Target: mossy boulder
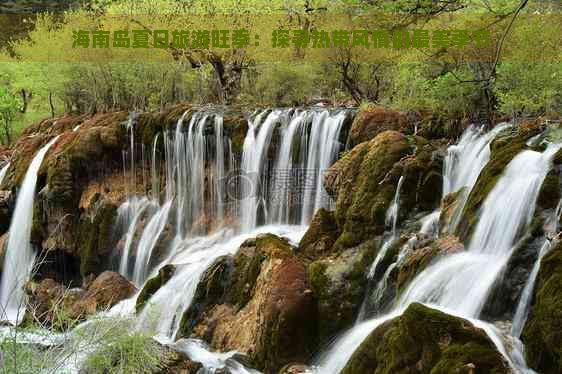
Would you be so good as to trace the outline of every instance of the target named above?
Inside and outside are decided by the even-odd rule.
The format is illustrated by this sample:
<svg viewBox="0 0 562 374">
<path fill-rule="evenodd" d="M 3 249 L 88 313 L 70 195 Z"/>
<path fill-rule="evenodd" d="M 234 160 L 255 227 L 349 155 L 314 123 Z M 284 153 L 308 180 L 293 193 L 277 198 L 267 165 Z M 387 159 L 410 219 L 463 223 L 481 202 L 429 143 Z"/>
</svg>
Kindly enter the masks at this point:
<svg viewBox="0 0 562 374">
<path fill-rule="evenodd" d="M 392 169 L 395 164 L 411 152 L 410 145 L 405 135 L 395 131 L 385 131 L 376 136 L 372 141 L 362 143 L 355 147 L 328 170 L 324 182 L 326 189 L 336 200 L 335 217 L 338 227 L 342 233 L 338 238 L 335 244 L 336 248 L 350 248 L 385 231 L 385 214 L 394 195 L 397 183 L 401 173 L 401 168 Z"/>
<path fill-rule="evenodd" d="M 308 281 L 316 299 L 318 314 L 316 321 L 317 329 L 320 342 L 326 342 L 344 329 L 352 325 L 363 300 L 367 283 L 367 274 L 379 245 L 374 239 L 360 245 L 329 257 L 312 262 L 308 267 Z"/>
<path fill-rule="evenodd" d="M 298 252 L 302 255 L 309 259 L 316 259 L 322 256 L 329 254 L 332 248 L 339 235 L 339 230 L 334 217 L 334 213 L 323 208 L 320 208 L 314 215 L 308 229 L 299 243 Z"/>
<path fill-rule="evenodd" d="M 527 362 L 531 367 L 539 372 L 547 374 L 561 373 L 562 369 L 562 241 L 556 241 L 549 253 L 541 260 L 541 267 L 536 282 L 534 295 L 528 319 L 524 327 L 521 338 L 525 345 Z"/>
<path fill-rule="evenodd" d="M 285 240 L 269 233 L 247 240 L 242 246 L 236 255 L 221 257 L 204 274 L 198 286 L 191 306 L 183 316 L 181 324 L 181 335 L 196 337 L 207 341 L 213 349 L 222 351 L 236 350 L 247 355 L 253 366 L 268 373 L 275 372 L 290 362 L 303 362 L 311 355 L 316 344 L 315 323 L 316 312 L 312 292 L 309 288 L 304 264 L 296 257 L 294 248 Z"/>
<path fill-rule="evenodd" d="M 443 160 L 439 152 L 441 144 L 433 143 L 428 141 L 424 138 L 417 136 L 407 137 L 413 150 L 413 154 L 403 157 L 394 167 L 394 169 L 401 169 L 401 173 L 403 180 L 400 196 L 401 213 L 403 214 L 413 209 L 424 211 L 433 210 L 438 206 L 441 199 Z"/>
<path fill-rule="evenodd" d="M 444 373 L 495 373 L 511 373 L 509 368 L 491 340 L 483 330 L 472 325 L 469 321 L 443 313 L 420 304 L 416 303 L 410 305 L 402 315 L 381 324 L 366 338 L 352 356 L 343 370 L 341 374 L 370 373 Z"/>
<path fill-rule="evenodd" d="M 106 267 L 110 252 L 112 249 L 114 242 L 112 235 L 112 230 L 117 214 L 117 206 L 106 200 L 93 201 L 91 211 L 82 215 L 78 228 L 78 254 L 80 258 L 80 271 L 83 277 L 90 274 L 99 274 L 102 269 Z"/>
<path fill-rule="evenodd" d="M 164 266 L 163 266 L 155 277 L 151 278 L 146 282 L 138 296 L 136 302 L 135 309 L 138 314 L 142 309 L 146 303 L 158 290 L 170 280 L 174 274 L 176 269 L 175 265 L 169 264 Z"/>
<path fill-rule="evenodd" d="M 229 112 L 224 114 L 223 119 L 223 127 L 224 135 L 230 139 L 232 147 L 232 151 L 237 159 L 241 159 L 245 137 L 248 130 L 248 120 L 244 114 L 240 113 L 233 112 Z"/>
<path fill-rule="evenodd" d="M 389 130 L 404 132 L 408 132 L 408 119 L 405 114 L 395 110 L 378 106 L 369 106 L 359 111 L 359 112 L 355 117 L 349 132 L 349 140 L 351 145 L 353 146 L 365 141 L 369 141 L 375 137 L 380 133 Z"/>
</svg>

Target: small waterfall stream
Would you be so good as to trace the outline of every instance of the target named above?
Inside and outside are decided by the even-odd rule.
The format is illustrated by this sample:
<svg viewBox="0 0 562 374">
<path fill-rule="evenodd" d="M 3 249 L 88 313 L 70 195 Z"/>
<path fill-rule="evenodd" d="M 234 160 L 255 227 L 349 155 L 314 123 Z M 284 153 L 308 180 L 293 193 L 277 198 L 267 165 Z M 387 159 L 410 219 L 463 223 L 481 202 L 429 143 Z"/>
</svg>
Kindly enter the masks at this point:
<svg viewBox="0 0 562 374">
<path fill-rule="evenodd" d="M 463 134 L 457 145 L 449 145 L 443 166 L 443 198 L 449 194 L 460 190 L 461 188 L 466 187 L 461 196 L 450 223 L 449 232 L 453 232 L 458 224 L 463 210 L 469 195 L 481 172 L 490 159 L 490 144 L 500 132 L 512 126 L 507 123 L 502 123 L 493 128 L 492 130 L 486 133 L 474 126 L 470 126 Z"/>
<path fill-rule="evenodd" d="M 555 234 L 558 228 L 558 220 L 559 220 L 562 207 L 562 202 L 560 202 L 550 218 L 549 226 L 551 226 L 546 238 L 539 251 L 539 254 L 535 262 L 521 294 L 519 301 L 514 314 L 512 327 L 511 331 L 511 335 L 519 338 L 521 334 L 528 317 L 535 284 L 541 265 L 541 261 L 550 250 L 552 245 L 550 236 Z"/>
<path fill-rule="evenodd" d="M 33 213 L 33 207 L 38 171 L 46 154 L 52 145 L 58 140 L 59 136 L 52 139 L 37 152 L 29 166 L 19 191 L 12 219 L 10 224 L 8 240 L 3 269 L 0 296 L 0 309 L 2 313 L 0 320 L 5 320 L 17 326 L 22 319 L 25 311 L 25 296 L 23 286 L 30 276 L 34 264 L 35 254 L 30 242 Z"/>
<path fill-rule="evenodd" d="M 6 175 L 10 165 L 10 162 L 7 162 L 5 166 L 0 170 L 0 186 L 3 181 Z"/>
</svg>

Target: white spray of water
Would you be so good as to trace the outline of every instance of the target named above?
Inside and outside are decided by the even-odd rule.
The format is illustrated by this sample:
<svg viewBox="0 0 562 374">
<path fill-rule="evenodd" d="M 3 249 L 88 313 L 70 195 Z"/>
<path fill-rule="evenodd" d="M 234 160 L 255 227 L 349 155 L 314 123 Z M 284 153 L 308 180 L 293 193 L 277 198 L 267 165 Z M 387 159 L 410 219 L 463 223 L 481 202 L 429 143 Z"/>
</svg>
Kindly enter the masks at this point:
<svg viewBox="0 0 562 374">
<path fill-rule="evenodd" d="M 524 151 L 517 155 L 508 165 L 503 175 L 489 194 L 484 202 L 478 223 L 466 252 L 449 256 L 426 269 L 416 278 L 404 293 L 401 301 L 402 305 L 415 301 L 431 302 L 446 307 L 453 308 L 466 316 L 477 317 L 495 280 L 509 259 L 518 235 L 525 229 L 530 222 L 534 213 L 536 200 L 543 181 L 550 167 L 550 161 L 560 146 L 550 146 L 543 154 L 532 151 Z"/>
<path fill-rule="evenodd" d="M 48 150 L 57 140 L 59 135 L 51 140 L 38 151 L 28 168 L 19 192 L 10 226 L 7 247 L 3 267 L 0 297 L 1 319 L 8 321 L 13 324 L 19 324 L 25 312 L 25 297 L 23 286 L 30 277 L 35 257 L 30 241 L 33 212 L 33 207 L 38 171 Z"/>
<path fill-rule="evenodd" d="M 449 147 L 444 162 L 443 169 L 443 197 L 464 187 L 466 187 L 459 199 L 459 203 L 456 208 L 450 223 L 449 232 L 453 232 L 459 222 L 463 210 L 469 195 L 481 172 L 490 159 L 490 144 L 501 131 L 511 126 L 506 123 L 498 125 L 490 131 L 485 133 L 471 125 L 463 134 L 458 144 Z"/>
<path fill-rule="evenodd" d="M 8 162 L 0 171 L 0 185 L 1 185 L 6 175 L 10 165 L 10 162 Z"/>
<path fill-rule="evenodd" d="M 194 339 L 181 339 L 172 344 L 173 348 L 186 354 L 190 359 L 192 361 L 201 363 L 206 370 L 210 372 L 216 372 L 225 370 L 229 373 L 234 374 L 258 374 L 261 372 L 247 368 L 234 359 L 238 352 L 234 351 L 224 352 L 226 353 L 212 352 L 204 342 Z"/>
<path fill-rule="evenodd" d="M 515 344 L 508 350 L 498 332 L 490 325 L 477 318 L 495 281 L 510 257 L 517 236 L 528 226 L 534 213 L 536 201 L 542 183 L 551 165 L 551 159 L 561 146 L 552 144 L 542 153 L 525 151 L 516 156 L 508 165 L 504 173 L 487 197 L 483 205 L 480 218 L 467 251 L 445 257 L 423 271 L 415 278 L 404 292 L 391 316 L 396 315 L 396 310 L 400 313 L 413 302 L 428 303 L 435 307 L 470 320 L 476 325 L 484 329 L 514 370 L 518 372 L 530 372 L 522 358 L 521 345 Z M 388 316 L 385 316 L 357 325 L 342 338 L 337 341 L 320 365 L 322 373 L 338 373 L 343 367 L 365 337 Z M 497 230 L 498 226 L 504 229 Z"/>
<path fill-rule="evenodd" d="M 242 186 L 241 217 L 241 227 L 242 231 L 247 231 L 256 227 L 257 223 L 258 210 L 260 206 L 263 186 L 262 179 L 262 175 L 267 151 L 272 138 L 273 132 L 279 122 L 283 112 L 279 110 L 275 110 L 268 114 L 263 123 L 261 121 L 265 114 L 261 112 L 255 119 L 249 123 L 249 128 L 243 145 L 242 168 L 243 173 L 241 182 Z"/>
<path fill-rule="evenodd" d="M 332 116 L 326 111 L 322 111 L 320 114 L 316 114 L 313 119 L 308 146 L 307 164 L 305 180 L 315 182 L 315 188 L 313 189 L 307 187 L 304 194 L 301 218 L 301 224 L 308 224 L 316 211 L 321 208 L 328 206 L 328 197 L 323 185 L 323 172 L 328 169 L 337 157 L 340 148 L 339 137 L 346 115 L 344 111 Z"/>
<path fill-rule="evenodd" d="M 298 241 L 304 233 L 304 228 L 300 226 L 263 226 L 250 232 L 234 236 L 233 230 L 222 230 L 209 236 L 186 239 L 177 244 L 176 254 L 164 262 L 176 264 L 177 268 L 172 278 L 149 299 L 139 318 L 138 328 L 156 332 L 161 338 L 175 340 L 183 314 L 190 305 L 194 296 L 197 286 L 204 272 L 221 256 L 235 254 L 241 244 L 247 239 L 266 232 L 286 237 L 292 241 Z"/>
<path fill-rule="evenodd" d="M 282 138 L 277 160 L 276 160 L 273 179 L 273 192 L 271 195 L 273 205 L 269 219 L 270 223 L 280 223 L 285 224 L 289 223 L 289 212 L 291 195 L 293 188 L 293 181 L 290 172 L 293 168 L 293 159 L 292 154 L 295 135 L 298 133 L 309 118 L 309 113 L 304 111 L 296 114 L 290 121 L 289 125 L 283 129 Z"/>
</svg>

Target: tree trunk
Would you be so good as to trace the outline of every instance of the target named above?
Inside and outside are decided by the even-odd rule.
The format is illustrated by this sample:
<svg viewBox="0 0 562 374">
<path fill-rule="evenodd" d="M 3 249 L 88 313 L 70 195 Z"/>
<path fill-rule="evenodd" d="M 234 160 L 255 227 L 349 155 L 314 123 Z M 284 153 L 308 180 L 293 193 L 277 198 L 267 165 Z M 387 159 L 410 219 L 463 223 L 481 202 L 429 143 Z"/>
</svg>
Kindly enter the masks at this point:
<svg viewBox="0 0 562 374">
<path fill-rule="evenodd" d="M 54 118 L 55 116 L 55 109 L 53 103 L 52 96 L 52 92 L 49 92 L 49 98 L 48 96 L 49 103 L 51 110 L 51 117 Z"/>
<path fill-rule="evenodd" d="M 23 105 L 20 111 L 22 112 L 20 113 L 26 113 L 28 102 L 28 96 L 26 91 L 24 90 L 26 89 L 21 89 L 20 93 L 22 100 Z"/>
</svg>

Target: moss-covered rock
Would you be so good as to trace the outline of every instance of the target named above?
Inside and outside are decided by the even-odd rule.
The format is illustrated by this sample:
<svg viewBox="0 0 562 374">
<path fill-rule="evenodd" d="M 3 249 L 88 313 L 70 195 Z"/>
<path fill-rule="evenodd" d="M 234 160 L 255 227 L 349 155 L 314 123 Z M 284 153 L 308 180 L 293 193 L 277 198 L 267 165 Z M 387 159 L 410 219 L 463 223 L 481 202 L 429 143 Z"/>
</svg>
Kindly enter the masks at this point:
<svg viewBox="0 0 562 374">
<path fill-rule="evenodd" d="M 414 249 L 408 256 L 400 267 L 398 273 L 396 283 L 396 287 L 399 292 L 405 288 L 409 283 L 412 280 L 433 262 L 438 256 L 451 254 L 460 252 L 464 250 L 464 246 L 455 236 L 449 235 L 436 240 L 429 245 Z"/>
<path fill-rule="evenodd" d="M 371 140 L 380 133 L 389 130 L 404 132 L 408 131 L 408 120 L 406 115 L 398 111 L 392 109 L 376 106 L 368 106 L 360 111 L 355 117 L 349 133 L 349 140 L 351 145 L 356 145 L 362 142 Z"/>
<path fill-rule="evenodd" d="M 397 183 L 401 173 L 401 169 L 393 169 L 394 164 L 408 154 L 411 150 L 408 140 L 403 134 L 393 131 L 387 131 L 379 134 L 373 140 L 359 144 L 329 169 L 325 181 L 326 190 L 336 199 L 335 219 L 342 233 L 335 243 L 337 248 L 350 248 L 369 238 L 382 233 L 385 228 L 385 213 L 394 195 Z"/>
<path fill-rule="evenodd" d="M 266 372 L 275 372 L 290 362 L 302 362 L 308 358 L 316 345 L 315 322 L 316 313 L 312 293 L 308 287 L 306 268 L 294 254 L 294 250 L 286 240 L 267 233 L 246 241 L 235 256 L 222 257 L 205 273 L 197 288 L 193 303 L 182 319 L 181 330 L 182 337 L 188 335 L 200 338 L 209 342 L 212 348 L 220 351 L 235 350 L 247 354 L 253 366 Z"/>
<path fill-rule="evenodd" d="M 367 274 L 379 244 L 372 240 L 359 246 L 346 250 L 339 254 L 312 262 L 308 268 L 308 281 L 315 296 L 318 312 L 318 316 L 316 321 L 318 334 L 320 342 L 326 342 L 344 329 L 351 325 L 356 317 L 364 297 L 367 281 Z"/>
<path fill-rule="evenodd" d="M 299 253 L 309 259 L 316 259 L 322 256 L 329 254 L 333 246 L 339 235 L 339 231 L 334 217 L 334 213 L 323 208 L 321 208 L 314 215 L 308 229 L 301 240 L 298 249 Z"/>
<path fill-rule="evenodd" d="M 113 242 L 112 237 L 112 229 L 117 213 L 117 206 L 106 200 L 101 200 L 92 203 L 92 211 L 88 215 L 84 214 L 81 218 L 80 223 L 78 228 L 79 246 L 78 254 L 80 258 L 80 270 L 83 277 L 89 274 L 98 274 L 104 268 L 107 263 L 109 251 L 111 251 Z"/>
<path fill-rule="evenodd" d="M 146 282 L 138 296 L 136 302 L 135 309 L 138 314 L 142 309 L 146 303 L 158 290 L 170 280 L 174 274 L 176 269 L 175 265 L 169 264 L 164 266 L 163 266 L 155 277 L 151 278 Z"/>
<path fill-rule="evenodd" d="M 403 314 L 378 326 L 362 343 L 352 356 L 343 370 L 342 374 L 369 373 L 467 373 L 509 373 L 510 371 L 499 352 L 484 331 L 473 326 L 470 322 L 416 303 L 409 306 Z"/>
<path fill-rule="evenodd" d="M 562 241 L 553 243 L 553 248 L 542 260 L 535 287 L 535 292 L 528 320 L 524 327 L 521 338 L 525 344 L 526 357 L 529 365 L 539 372 L 547 374 L 561 373 L 562 369 Z"/>
</svg>

